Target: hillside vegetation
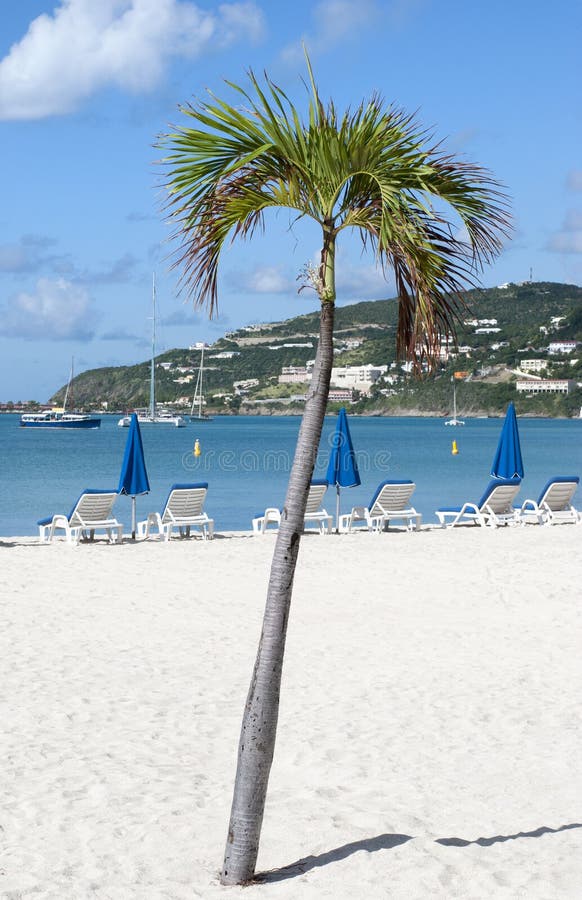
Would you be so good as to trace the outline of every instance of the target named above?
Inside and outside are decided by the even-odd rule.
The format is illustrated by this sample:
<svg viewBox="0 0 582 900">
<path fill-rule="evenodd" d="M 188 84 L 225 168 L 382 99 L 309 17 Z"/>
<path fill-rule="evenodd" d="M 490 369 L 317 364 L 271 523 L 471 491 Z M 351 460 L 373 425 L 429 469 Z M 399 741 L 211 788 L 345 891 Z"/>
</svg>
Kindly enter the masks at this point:
<svg viewBox="0 0 582 900">
<path fill-rule="evenodd" d="M 582 342 L 582 288 L 570 285 L 540 282 L 469 291 L 465 296 L 467 307 L 458 331 L 458 352 L 443 360 L 438 372 L 421 380 L 410 377 L 395 360 L 396 299 L 369 301 L 336 308 L 336 367 L 369 364 L 386 367 L 390 378 L 377 381 L 368 395 L 357 393 L 349 411 L 367 415 L 450 414 L 452 377 L 456 370 L 466 373 L 457 390 L 458 413 L 462 415 L 494 415 L 503 413 L 510 399 L 515 401 L 519 415 L 577 416 L 582 404 L 582 344 L 574 353 L 552 356 L 546 351 L 550 341 L 574 340 Z M 278 385 L 282 366 L 303 366 L 315 357 L 319 318 L 316 312 L 286 320 L 237 330 L 216 341 L 205 354 L 205 391 L 208 412 L 290 413 L 302 411 L 301 401 L 293 398 L 304 393 L 306 385 Z M 124 410 L 148 404 L 150 361 L 136 365 L 90 370 L 75 377 L 74 400 L 80 408 Z M 186 410 L 192 401 L 200 353 L 176 348 L 156 358 L 156 389 L 158 402 Z M 523 359 L 546 359 L 548 366 L 543 378 L 570 378 L 575 386 L 570 394 L 532 396 L 516 393 L 515 380 L 521 377 L 518 368 Z M 493 320 L 496 330 L 478 334 L 476 320 Z M 63 402 L 64 386 L 50 401 Z M 235 382 L 250 381 L 257 383 L 234 387 Z"/>
</svg>

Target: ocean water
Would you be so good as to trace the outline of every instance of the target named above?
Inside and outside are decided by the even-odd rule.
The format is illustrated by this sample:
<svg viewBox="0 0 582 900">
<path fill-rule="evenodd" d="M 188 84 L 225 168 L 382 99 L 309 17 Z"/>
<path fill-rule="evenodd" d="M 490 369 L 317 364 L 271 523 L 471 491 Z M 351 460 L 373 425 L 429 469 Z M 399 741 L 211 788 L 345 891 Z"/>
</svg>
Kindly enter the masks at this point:
<svg viewBox="0 0 582 900">
<path fill-rule="evenodd" d="M 209 482 L 206 510 L 215 520 L 216 531 L 250 529 L 251 518 L 266 507 L 282 505 L 300 421 L 299 417 L 222 417 L 200 424 L 191 423 L 185 428 L 146 426 L 141 428 L 151 493 L 137 498 L 137 519 L 161 508 L 172 482 Z M 466 419 L 465 427 L 445 428 L 443 419 L 415 418 L 349 418 L 362 483 L 360 487 L 341 489 L 341 511 L 346 512 L 354 505 L 367 505 L 378 483 L 388 478 L 415 480 L 417 487 L 412 501 L 427 523 L 436 521 L 434 511 L 438 506 L 478 499 L 486 486 L 503 419 Z M 117 488 L 128 430 L 117 427 L 118 416 L 103 416 L 101 429 L 82 431 L 22 429 L 16 415 L 0 415 L 0 536 L 35 535 L 37 519 L 58 512 L 68 512 L 83 488 Z M 525 474 L 519 498 L 536 497 L 550 475 L 582 474 L 582 420 L 519 419 L 519 427 Z M 335 417 L 327 417 L 314 477 L 325 477 Z M 115 514 L 128 530 L 131 522 L 131 499 L 121 495 L 116 502 Z M 330 487 L 324 503 L 331 514 L 336 510 L 335 488 Z M 203 455 L 193 457 L 194 439 L 199 438 Z M 459 454 L 451 455 L 452 440 L 457 440 Z M 582 490 L 574 501 L 582 509 Z"/>
</svg>

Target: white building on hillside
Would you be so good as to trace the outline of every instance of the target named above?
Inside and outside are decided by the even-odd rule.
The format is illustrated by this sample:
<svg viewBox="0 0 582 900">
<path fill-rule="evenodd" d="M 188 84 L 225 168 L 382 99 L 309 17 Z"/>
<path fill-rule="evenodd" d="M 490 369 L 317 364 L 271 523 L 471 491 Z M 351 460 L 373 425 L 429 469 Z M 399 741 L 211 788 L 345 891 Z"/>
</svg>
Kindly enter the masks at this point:
<svg viewBox="0 0 582 900">
<path fill-rule="evenodd" d="M 334 387 L 343 388 L 351 388 L 368 394 L 372 386 L 387 370 L 388 366 L 375 366 L 371 364 L 358 366 L 334 367 L 331 374 L 331 383 Z"/>
<path fill-rule="evenodd" d="M 353 391 L 350 389 L 346 389 L 330 388 L 328 399 L 328 402 L 353 402 Z"/>
<path fill-rule="evenodd" d="M 560 341 L 551 341 L 548 347 L 548 353 L 552 355 L 568 354 L 573 352 L 576 350 L 578 342 L 574 340 L 564 340 Z"/>
<path fill-rule="evenodd" d="M 533 358 L 531 359 L 525 359 L 521 360 L 519 367 L 522 371 L 527 372 L 541 372 L 547 368 L 547 360 L 541 359 L 537 359 Z"/>
<path fill-rule="evenodd" d="M 233 387 L 235 394 L 239 395 L 243 395 L 251 389 L 259 385 L 259 379 L 247 379 L 233 382 Z"/>
<path fill-rule="evenodd" d="M 544 379 L 539 381 L 521 380 L 516 381 L 516 391 L 523 392 L 531 394 L 536 393 L 559 393 L 568 394 L 575 386 L 575 381 L 568 379 Z"/>
<path fill-rule="evenodd" d="M 312 371 L 307 369 L 307 367 L 292 366 L 282 367 L 281 375 L 278 376 L 278 383 L 282 384 L 289 383 L 305 383 L 311 381 L 312 377 Z"/>
</svg>

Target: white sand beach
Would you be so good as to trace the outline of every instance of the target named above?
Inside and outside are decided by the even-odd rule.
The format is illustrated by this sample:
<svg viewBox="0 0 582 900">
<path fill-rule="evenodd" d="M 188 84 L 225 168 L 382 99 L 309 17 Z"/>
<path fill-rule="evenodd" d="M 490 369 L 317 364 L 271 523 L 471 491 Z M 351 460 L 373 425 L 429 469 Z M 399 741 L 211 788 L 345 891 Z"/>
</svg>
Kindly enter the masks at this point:
<svg viewBox="0 0 582 900">
<path fill-rule="evenodd" d="M 231 801 L 240 721 L 257 645 L 274 538 L 224 534 L 205 544 L 201 540 L 69 546 L 60 541 L 43 547 L 31 539 L 0 539 L 2 735 L 0 896 L 6 900 L 163 900 L 377 898 L 549 899 L 582 897 L 582 742 L 580 704 L 582 684 L 581 526 L 438 530 L 378 535 L 307 536 L 302 544 L 291 612 L 278 737 L 257 868 L 271 873 L 262 884 L 224 889 L 218 882 Z"/>
</svg>

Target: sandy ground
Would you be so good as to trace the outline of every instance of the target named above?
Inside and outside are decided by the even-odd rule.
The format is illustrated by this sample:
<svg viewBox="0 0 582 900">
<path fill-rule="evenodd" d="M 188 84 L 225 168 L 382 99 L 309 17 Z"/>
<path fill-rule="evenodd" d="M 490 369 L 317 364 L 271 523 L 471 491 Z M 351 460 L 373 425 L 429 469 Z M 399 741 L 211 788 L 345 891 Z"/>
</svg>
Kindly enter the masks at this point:
<svg viewBox="0 0 582 900">
<path fill-rule="evenodd" d="M 29 539 L 0 539 L 1 652 L 0 896 L 9 900 L 169 900 L 353 898 L 407 900 L 418 898 L 524 898 L 528 900 L 582 897 L 582 752 L 580 703 L 582 683 L 582 527 L 469 528 L 374 535 L 307 536 L 302 543 L 290 621 L 278 738 L 261 841 L 258 870 L 271 872 L 264 884 L 223 889 L 218 882 L 231 800 L 240 720 L 257 645 L 274 536 L 225 535 L 205 544 L 201 540 L 69 546 L 59 542 L 44 547 Z"/>
</svg>

